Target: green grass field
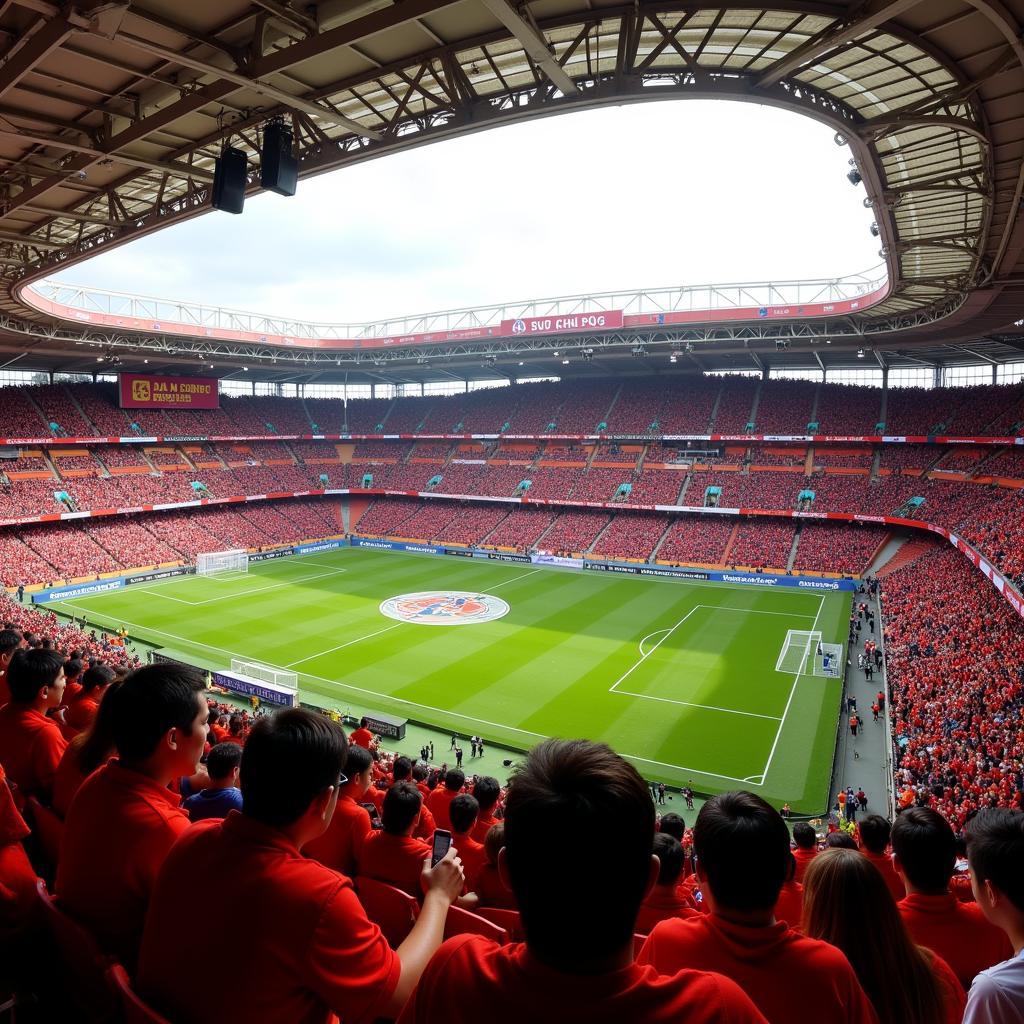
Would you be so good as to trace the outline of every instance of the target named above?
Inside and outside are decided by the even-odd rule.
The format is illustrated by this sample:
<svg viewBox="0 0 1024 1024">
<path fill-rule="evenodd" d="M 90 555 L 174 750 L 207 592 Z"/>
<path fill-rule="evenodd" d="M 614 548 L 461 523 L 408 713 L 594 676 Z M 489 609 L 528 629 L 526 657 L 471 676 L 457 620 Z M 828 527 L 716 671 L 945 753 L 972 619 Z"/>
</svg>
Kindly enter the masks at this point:
<svg viewBox="0 0 1024 1024">
<path fill-rule="evenodd" d="M 312 703 L 352 710 L 389 712 L 465 735 L 475 733 L 522 750 L 549 735 L 604 740 L 633 761 L 645 777 L 710 793 L 743 786 L 805 814 L 826 807 L 842 681 L 814 675 L 808 658 L 799 672 L 775 670 L 789 630 L 818 630 L 825 641 L 845 642 L 850 595 L 646 578 L 360 549 L 338 550 L 251 564 L 249 573 L 220 577 L 183 577 L 54 605 L 103 626 L 126 625 L 135 637 L 188 654 L 204 667 L 227 667 L 233 656 L 299 672 L 300 692 Z M 441 590 L 497 597 L 509 606 L 504 617 L 457 626 L 398 621 L 383 614 L 381 603 L 396 596 Z"/>
</svg>

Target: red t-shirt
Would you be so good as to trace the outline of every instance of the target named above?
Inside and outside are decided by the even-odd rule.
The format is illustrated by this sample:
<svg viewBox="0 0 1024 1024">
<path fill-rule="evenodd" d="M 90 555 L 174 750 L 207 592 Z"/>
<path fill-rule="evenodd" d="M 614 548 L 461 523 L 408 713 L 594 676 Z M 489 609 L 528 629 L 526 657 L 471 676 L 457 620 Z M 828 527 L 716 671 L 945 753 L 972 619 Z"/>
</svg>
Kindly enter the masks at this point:
<svg viewBox="0 0 1024 1024">
<path fill-rule="evenodd" d="M 932 950 L 947 962 L 965 989 L 969 988 L 975 977 L 981 971 L 1011 957 L 1013 950 L 1004 932 L 988 922 L 977 904 L 962 904 L 949 892 L 939 895 L 908 894 L 897 906 L 915 942 Z"/>
<path fill-rule="evenodd" d="M 2 766 L 0 766 L 0 943 L 7 943 L 23 937 L 25 932 L 32 924 L 36 908 L 36 873 L 29 861 L 21 841 L 31 832 L 16 807 Z"/>
<path fill-rule="evenodd" d="M 475 891 L 481 906 L 514 910 L 518 909 L 515 897 L 511 890 L 505 886 L 495 865 L 485 862 L 481 867 L 478 873 L 475 886 Z"/>
<path fill-rule="evenodd" d="M 334 815 L 325 833 L 308 843 L 303 850 L 306 856 L 311 857 L 351 878 L 356 874 L 358 852 L 366 838 L 373 830 L 368 812 L 349 796 L 342 796 L 338 801 Z"/>
<path fill-rule="evenodd" d="M 68 811 L 55 887 L 61 906 L 93 932 L 103 949 L 118 955 L 124 965 L 134 964 L 147 906 L 156 876 L 174 841 L 190 824 L 187 814 L 179 808 L 179 797 L 140 773 L 123 767 L 116 758 L 92 774 L 81 786 Z"/>
<path fill-rule="evenodd" d="M 91 726 L 98 711 L 99 703 L 90 693 L 79 697 L 70 704 L 65 712 L 65 720 L 69 729 L 74 733 L 82 732 Z"/>
<path fill-rule="evenodd" d="M 463 835 L 453 834 L 452 842 L 462 862 L 465 879 L 465 892 L 475 891 L 474 887 L 481 868 L 486 861 L 486 856 L 483 845 L 472 838 L 471 834 Z"/>
<path fill-rule="evenodd" d="M 483 843 L 490 828 L 500 823 L 491 813 L 485 816 L 480 815 L 475 824 L 471 836 L 478 842 Z"/>
<path fill-rule="evenodd" d="M 17 785 L 21 797 L 37 796 L 46 804 L 50 803 L 55 773 L 67 743 L 57 722 L 29 705 L 10 703 L 0 709 L 0 751 L 8 778 Z"/>
<path fill-rule="evenodd" d="M 451 791 L 446 788 L 440 786 L 432 792 L 427 800 L 427 805 L 434 816 L 438 828 L 451 831 L 451 823 L 449 813 L 450 802 L 460 793 Z"/>
<path fill-rule="evenodd" d="M 774 909 L 774 915 L 777 921 L 784 921 L 794 928 L 799 930 L 802 918 L 803 900 L 803 885 L 794 881 L 784 883 Z"/>
<path fill-rule="evenodd" d="M 804 874 L 808 865 L 819 852 L 816 847 L 808 850 L 798 847 L 792 851 L 796 864 L 794 881 L 802 883 Z"/>
<path fill-rule="evenodd" d="M 490 1024 L 520 1024 L 527 1020 L 557 1021 L 561 1024 L 745 1024 L 764 1024 L 764 1018 L 737 985 L 720 976 L 688 970 L 666 977 L 635 963 L 623 969 L 594 975 L 569 975 L 547 967 L 532 956 L 524 943 L 501 946 L 481 936 L 460 935 L 444 943 L 428 964 L 410 1000 L 399 1017 L 399 1024 L 434 1024 L 445 1021 L 465 1021 L 482 1012 Z"/>
<path fill-rule="evenodd" d="M 373 734 L 369 729 L 361 727 L 353 731 L 348 738 L 350 743 L 369 749 L 370 749 L 373 739 Z"/>
<path fill-rule="evenodd" d="M 872 853 L 866 849 L 861 849 L 862 853 L 880 872 L 894 898 L 898 903 L 906 896 L 906 890 L 902 879 L 896 871 L 890 856 L 884 854 L 880 855 Z"/>
<path fill-rule="evenodd" d="M 680 895 L 678 887 L 673 887 L 667 894 L 662 887 L 656 885 L 641 905 L 634 930 L 637 934 L 648 935 L 659 922 L 677 918 L 684 919 L 701 915 L 699 910 L 695 910 L 692 899 Z"/>
<path fill-rule="evenodd" d="M 666 921 L 656 926 L 642 948 L 637 961 L 652 965 L 663 974 L 685 967 L 720 973 L 732 979 L 749 995 L 772 1024 L 793 1024 L 796 1005 L 814 1007 L 815 1017 L 836 1024 L 878 1024 L 878 1018 L 844 953 L 827 943 L 805 937 L 781 921 L 765 927 L 737 926 L 712 913 L 683 921 Z"/>
<path fill-rule="evenodd" d="M 964 988 L 946 961 L 937 955 L 933 955 L 931 959 L 933 973 L 939 986 L 944 1006 L 945 1013 L 943 1024 L 961 1024 L 966 1006 L 966 994 Z"/>
<path fill-rule="evenodd" d="M 391 884 L 420 899 L 423 895 L 421 880 L 424 862 L 431 855 L 431 846 L 423 841 L 407 836 L 397 836 L 379 830 L 369 833 L 357 854 L 359 874 Z"/>
<path fill-rule="evenodd" d="M 137 986 L 141 994 L 171 1020 L 202 1024 L 244 1020 L 248 1024 L 325 1024 L 332 1012 L 348 1024 L 381 1017 L 400 979 L 401 963 L 375 924 L 369 922 L 348 878 L 303 855 L 283 832 L 231 811 L 226 819 L 198 822 L 176 843 L 159 874 L 152 897 L 139 959 Z M 226 948 L 230 950 L 229 980 L 214 979 L 204 970 L 182 971 L 182 956 L 197 947 L 196 910 L 199 890 L 217 892 Z"/>
<path fill-rule="evenodd" d="M 428 842 L 432 842 L 432 837 L 437 825 L 433 815 L 425 803 L 421 805 L 420 818 L 412 834 L 414 838 L 422 839 Z"/>
</svg>

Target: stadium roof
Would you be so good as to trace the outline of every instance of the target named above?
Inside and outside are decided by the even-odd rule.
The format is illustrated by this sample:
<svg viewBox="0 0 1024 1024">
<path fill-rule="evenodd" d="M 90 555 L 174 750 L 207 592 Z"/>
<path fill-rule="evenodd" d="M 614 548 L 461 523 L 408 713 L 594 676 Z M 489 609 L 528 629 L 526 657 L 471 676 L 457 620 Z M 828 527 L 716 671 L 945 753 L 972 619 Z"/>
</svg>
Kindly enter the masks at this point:
<svg viewBox="0 0 1024 1024">
<path fill-rule="evenodd" d="M 728 332 L 703 338 L 708 366 L 751 365 L 751 350 L 767 365 L 807 365 L 814 345 L 829 336 L 851 353 L 867 341 L 879 362 L 1004 361 L 1024 351 L 1019 298 L 1024 287 L 1024 0 L 868 0 L 844 3 L 787 2 L 767 8 L 746 5 L 549 0 L 511 6 L 506 0 L 329 0 L 291 5 L 285 0 L 79 0 L 58 5 L 47 0 L 0 0 L 0 346 L 32 352 L 35 364 L 65 367 L 82 359 L 82 339 L 120 344 L 125 335 L 57 322 L 23 298 L 22 288 L 89 256 L 208 210 L 214 162 L 226 139 L 250 154 L 250 190 L 257 190 L 261 130 L 270 118 L 283 117 L 294 130 L 302 175 L 315 174 L 405 148 L 513 121 L 611 103 L 687 97 L 738 99 L 782 106 L 824 121 L 847 143 L 873 209 L 890 288 L 883 300 L 778 346 L 779 334 Z M 162 348 L 168 366 L 209 351 L 178 338 L 175 355 Z M 452 357 L 479 366 L 484 347 L 468 345 Z"/>
</svg>

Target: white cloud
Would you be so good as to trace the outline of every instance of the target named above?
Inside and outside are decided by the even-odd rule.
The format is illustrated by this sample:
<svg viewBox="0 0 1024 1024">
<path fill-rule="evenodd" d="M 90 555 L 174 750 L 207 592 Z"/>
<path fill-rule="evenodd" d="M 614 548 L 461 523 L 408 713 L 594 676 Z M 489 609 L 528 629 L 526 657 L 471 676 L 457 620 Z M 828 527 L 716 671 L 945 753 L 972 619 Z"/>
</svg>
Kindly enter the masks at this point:
<svg viewBox="0 0 1024 1024">
<path fill-rule="evenodd" d="M 322 321 L 349 322 L 534 297 L 645 287 L 835 277 L 877 266 L 879 241 L 868 234 L 872 213 L 862 206 L 863 187 L 852 188 L 845 177 L 850 151 L 833 143 L 833 130 L 800 115 L 764 106 L 713 101 L 670 101 L 597 110 L 521 123 L 408 151 L 304 181 L 293 199 L 268 194 L 249 200 L 241 217 L 215 212 L 140 240 L 55 275 L 66 282 Z"/>
</svg>

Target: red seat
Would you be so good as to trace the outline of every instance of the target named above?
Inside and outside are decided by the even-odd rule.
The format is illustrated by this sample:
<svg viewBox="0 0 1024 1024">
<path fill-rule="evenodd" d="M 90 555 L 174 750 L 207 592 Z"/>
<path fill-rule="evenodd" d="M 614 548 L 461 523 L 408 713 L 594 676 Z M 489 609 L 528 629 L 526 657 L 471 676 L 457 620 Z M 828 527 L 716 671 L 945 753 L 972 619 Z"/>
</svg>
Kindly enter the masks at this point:
<svg viewBox="0 0 1024 1024">
<path fill-rule="evenodd" d="M 416 921 L 419 910 L 419 905 L 415 898 L 392 885 L 359 875 L 354 881 L 355 889 L 369 919 L 378 925 L 391 946 L 396 949 L 410 932 Z"/>
<path fill-rule="evenodd" d="M 55 876 L 64 829 L 64 822 L 53 810 L 45 806 L 35 797 L 29 797 L 26 803 L 26 812 L 40 858 L 43 863 L 36 868 L 42 867 L 45 878 L 52 880 Z"/>
<path fill-rule="evenodd" d="M 479 907 L 473 912 L 478 916 L 483 918 L 502 928 L 506 931 L 511 942 L 521 942 L 526 940 L 519 911 L 503 908 Z"/>
<path fill-rule="evenodd" d="M 115 1021 L 118 1016 L 117 1000 L 105 977 L 111 962 L 100 950 L 93 935 L 81 925 L 62 911 L 48 891 L 44 882 L 41 878 L 37 884 L 37 892 L 44 921 L 55 941 L 64 969 L 62 973 L 68 993 L 82 1015 L 79 1019 L 94 1022 Z"/>
<path fill-rule="evenodd" d="M 107 972 L 108 981 L 111 987 L 118 995 L 123 1012 L 125 1024 L 171 1024 L 168 1020 L 144 1002 L 133 990 L 128 975 L 122 965 L 114 963 Z"/>
<path fill-rule="evenodd" d="M 505 928 L 483 917 L 454 905 L 449 909 L 445 925 L 444 938 L 447 939 L 457 935 L 470 934 L 483 936 L 491 939 L 501 945 L 509 944 L 509 933 Z"/>
</svg>

